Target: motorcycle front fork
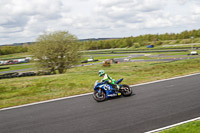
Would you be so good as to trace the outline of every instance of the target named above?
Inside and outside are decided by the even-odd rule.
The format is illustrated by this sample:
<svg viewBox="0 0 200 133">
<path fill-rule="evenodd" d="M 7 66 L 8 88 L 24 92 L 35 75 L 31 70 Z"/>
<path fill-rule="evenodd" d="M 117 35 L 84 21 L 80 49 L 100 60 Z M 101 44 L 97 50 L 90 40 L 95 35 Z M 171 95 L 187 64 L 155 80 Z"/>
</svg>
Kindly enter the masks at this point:
<svg viewBox="0 0 200 133">
<path fill-rule="evenodd" d="M 102 95 L 101 87 L 98 91 L 98 94 L 101 95 Z"/>
</svg>

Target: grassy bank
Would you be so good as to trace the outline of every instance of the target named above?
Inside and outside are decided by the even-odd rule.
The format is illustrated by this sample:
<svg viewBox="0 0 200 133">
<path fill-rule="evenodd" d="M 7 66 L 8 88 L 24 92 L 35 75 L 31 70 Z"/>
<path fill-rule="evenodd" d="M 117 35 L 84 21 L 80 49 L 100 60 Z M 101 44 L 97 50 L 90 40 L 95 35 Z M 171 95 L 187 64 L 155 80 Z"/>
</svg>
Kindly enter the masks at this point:
<svg viewBox="0 0 200 133">
<path fill-rule="evenodd" d="M 160 133 L 200 133 L 200 119 L 199 121 L 195 121 L 184 124 L 170 129 L 159 132 Z"/>
<path fill-rule="evenodd" d="M 61 97 L 75 95 L 94 91 L 93 90 L 93 85 L 95 81 L 102 79 L 98 75 L 98 70 L 103 69 L 114 79 L 124 78 L 124 83 L 129 84 L 134 84 L 162 79 L 168 78 L 176 76 L 194 73 L 200 72 L 200 59 L 183 60 L 168 63 L 162 62 L 148 62 L 138 63 L 140 62 L 128 63 L 114 64 L 110 67 L 105 68 L 100 65 L 80 67 L 69 69 L 66 74 L 46 76 L 24 77 L 20 78 L 8 79 L 4 79 L 0 80 L 0 108 L 19 105 L 29 103 Z"/>
</svg>

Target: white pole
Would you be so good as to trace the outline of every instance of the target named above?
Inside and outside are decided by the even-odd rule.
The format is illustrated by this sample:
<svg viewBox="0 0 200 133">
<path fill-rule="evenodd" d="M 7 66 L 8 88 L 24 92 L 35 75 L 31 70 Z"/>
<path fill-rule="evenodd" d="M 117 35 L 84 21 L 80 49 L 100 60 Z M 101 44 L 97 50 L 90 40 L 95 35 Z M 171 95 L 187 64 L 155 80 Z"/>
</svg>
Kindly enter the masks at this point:
<svg viewBox="0 0 200 133">
<path fill-rule="evenodd" d="M 192 41 L 192 51 L 193 49 L 193 41 L 194 37 L 193 36 L 191 37 Z"/>
</svg>

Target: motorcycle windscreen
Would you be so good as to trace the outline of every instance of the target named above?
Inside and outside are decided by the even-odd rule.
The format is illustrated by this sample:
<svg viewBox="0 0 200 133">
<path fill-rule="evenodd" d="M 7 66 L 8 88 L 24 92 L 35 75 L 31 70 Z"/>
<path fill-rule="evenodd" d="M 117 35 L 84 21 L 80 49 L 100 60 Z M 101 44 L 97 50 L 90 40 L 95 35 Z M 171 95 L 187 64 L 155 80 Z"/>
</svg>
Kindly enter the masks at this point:
<svg viewBox="0 0 200 133">
<path fill-rule="evenodd" d="M 116 80 L 116 84 L 118 84 L 122 82 L 123 81 L 123 77 L 121 80 L 120 78 L 117 82 Z"/>
</svg>

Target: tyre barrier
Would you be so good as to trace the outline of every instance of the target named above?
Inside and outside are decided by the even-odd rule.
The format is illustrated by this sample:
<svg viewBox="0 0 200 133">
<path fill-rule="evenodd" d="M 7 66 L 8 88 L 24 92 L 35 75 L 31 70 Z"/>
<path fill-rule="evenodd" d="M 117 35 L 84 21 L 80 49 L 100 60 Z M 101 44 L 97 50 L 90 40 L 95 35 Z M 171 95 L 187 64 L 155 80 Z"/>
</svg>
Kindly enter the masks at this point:
<svg viewBox="0 0 200 133">
<path fill-rule="evenodd" d="M 0 71 L 2 69 L 9 69 L 11 67 L 0 67 Z"/>
<path fill-rule="evenodd" d="M 30 76 L 34 76 L 37 74 L 34 72 L 26 72 L 22 73 L 15 72 L 11 73 L 7 73 L 2 75 L 0 75 L 0 79 L 5 79 L 9 78 L 22 77 Z"/>
</svg>

